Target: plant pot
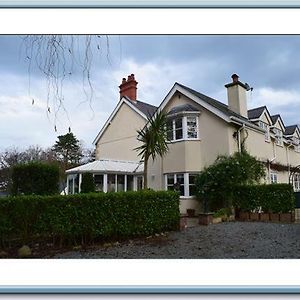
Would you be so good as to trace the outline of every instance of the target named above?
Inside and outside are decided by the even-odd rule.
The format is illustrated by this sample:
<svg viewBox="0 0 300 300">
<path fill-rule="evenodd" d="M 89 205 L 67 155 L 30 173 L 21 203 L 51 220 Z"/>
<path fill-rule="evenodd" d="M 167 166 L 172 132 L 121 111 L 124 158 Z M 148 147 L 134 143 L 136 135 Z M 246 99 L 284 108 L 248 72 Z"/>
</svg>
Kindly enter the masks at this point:
<svg viewBox="0 0 300 300">
<path fill-rule="evenodd" d="M 249 213 L 247 212 L 239 212 L 239 220 L 244 221 L 250 220 L 249 219 Z"/>
<path fill-rule="evenodd" d="M 268 213 L 260 213 L 260 221 L 265 222 L 271 221 L 270 220 L 270 214 Z"/>
<path fill-rule="evenodd" d="M 256 213 L 250 212 L 250 220 L 253 221 L 259 221 L 259 213 Z"/>
<path fill-rule="evenodd" d="M 213 213 L 203 213 L 199 214 L 199 225 L 208 225 L 213 223 Z"/>
<path fill-rule="evenodd" d="M 212 223 L 215 224 L 221 223 L 223 221 L 222 218 L 223 217 L 215 217 L 217 218 L 213 218 Z"/>
<path fill-rule="evenodd" d="M 187 212 L 188 217 L 195 217 L 195 209 L 188 209 L 186 210 Z"/>
<path fill-rule="evenodd" d="M 281 213 L 280 216 L 280 222 L 291 223 L 293 218 L 292 217 L 292 213 Z"/>
<path fill-rule="evenodd" d="M 275 222 L 279 222 L 280 218 L 279 220 L 279 214 L 277 213 L 270 213 L 270 221 Z"/>
</svg>

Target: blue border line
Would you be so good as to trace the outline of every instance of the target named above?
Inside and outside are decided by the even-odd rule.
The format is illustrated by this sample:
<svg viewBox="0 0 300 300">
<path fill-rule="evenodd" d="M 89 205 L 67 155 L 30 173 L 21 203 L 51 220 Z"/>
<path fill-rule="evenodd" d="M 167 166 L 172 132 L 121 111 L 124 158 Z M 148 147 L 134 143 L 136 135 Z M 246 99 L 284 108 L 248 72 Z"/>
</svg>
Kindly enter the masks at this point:
<svg viewBox="0 0 300 300">
<path fill-rule="evenodd" d="M 300 294 L 300 286 L 156 286 L 113 286 L 115 285 L 109 286 L 56 286 L 21 286 L 14 285 L 10 286 L 0 286 L 0 294 L 76 294 L 147 294 L 214 294 L 287 294 Z"/>
<path fill-rule="evenodd" d="M 269 0 L 260 1 L 256 0 L 251 1 L 235 0 L 224 1 L 220 0 L 194 0 L 190 1 L 178 0 L 163 0 L 162 1 L 156 0 L 153 1 L 133 0 L 128 1 L 124 0 L 102 0 L 86 1 L 82 0 L 76 1 L 66 0 L 42 1 L 10 0 L 12 1 L 4 0 L 0 0 L 0 8 L 300 8 L 300 0 L 287 1 Z"/>
</svg>

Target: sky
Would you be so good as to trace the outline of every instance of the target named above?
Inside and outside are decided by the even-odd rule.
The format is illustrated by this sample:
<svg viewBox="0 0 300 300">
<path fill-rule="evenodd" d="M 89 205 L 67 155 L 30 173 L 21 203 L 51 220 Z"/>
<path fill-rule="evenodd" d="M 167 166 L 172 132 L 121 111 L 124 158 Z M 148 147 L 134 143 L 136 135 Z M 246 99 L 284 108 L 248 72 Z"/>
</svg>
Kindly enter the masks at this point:
<svg viewBox="0 0 300 300">
<path fill-rule="evenodd" d="M 63 79 L 59 77 L 58 83 L 64 82 L 60 91 L 64 107 L 60 107 L 55 114 L 58 102 L 53 97 L 53 85 L 49 88 L 45 74 L 38 67 L 38 63 L 44 63 L 48 56 L 46 47 L 40 49 L 39 53 L 32 51 L 24 41 L 24 36 L 10 35 L 0 35 L 0 151 L 14 147 L 24 149 L 31 145 L 38 145 L 44 148 L 52 147 L 58 136 L 67 133 L 70 127 L 75 136 L 88 148 L 93 148 L 92 142 L 119 101 L 119 88 L 122 78 L 134 73 L 138 84 L 138 99 L 145 102 L 158 106 L 176 81 L 227 104 L 227 97 L 225 84 L 231 82 L 231 76 L 234 72 L 239 75 L 242 82 L 247 82 L 254 90 L 248 93 L 248 109 L 264 105 L 268 107 L 271 114 L 281 114 L 285 125 L 300 124 L 300 36 L 260 35 L 247 36 L 231 35 L 146 35 L 96 36 L 92 37 L 89 54 L 91 90 L 86 79 L 87 70 L 83 70 L 86 46 L 86 36 L 74 37 L 72 51 L 65 53 L 65 65 L 66 75 Z M 71 38 L 65 35 L 66 44 L 70 43 Z M 61 59 L 60 69 L 63 64 Z"/>
</svg>

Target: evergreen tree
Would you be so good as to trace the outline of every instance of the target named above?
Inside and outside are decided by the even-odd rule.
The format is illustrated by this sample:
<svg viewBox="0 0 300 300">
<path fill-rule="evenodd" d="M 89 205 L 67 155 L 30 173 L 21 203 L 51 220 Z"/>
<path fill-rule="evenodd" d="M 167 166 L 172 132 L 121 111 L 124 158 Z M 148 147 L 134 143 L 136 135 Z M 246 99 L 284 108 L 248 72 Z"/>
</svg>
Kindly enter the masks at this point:
<svg viewBox="0 0 300 300">
<path fill-rule="evenodd" d="M 70 167 L 78 165 L 82 156 L 83 156 L 81 147 L 79 141 L 72 132 L 71 132 L 64 135 L 58 136 L 58 139 L 52 149 L 57 159 L 58 160 L 63 163 L 64 169 L 66 169 Z"/>
</svg>

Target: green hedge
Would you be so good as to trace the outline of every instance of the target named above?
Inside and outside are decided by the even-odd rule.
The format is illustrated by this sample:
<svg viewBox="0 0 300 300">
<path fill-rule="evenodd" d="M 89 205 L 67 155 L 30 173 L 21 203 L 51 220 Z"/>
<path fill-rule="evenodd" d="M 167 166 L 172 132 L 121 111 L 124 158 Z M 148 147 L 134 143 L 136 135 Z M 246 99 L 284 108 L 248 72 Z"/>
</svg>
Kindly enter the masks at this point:
<svg viewBox="0 0 300 300">
<path fill-rule="evenodd" d="M 243 211 L 257 211 L 260 207 L 263 212 L 284 213 L 294 210 L 295 206 L 295 198 L 292 186 L 288 184 L 273 184 L 271 185 L 256 185 L 242 186 L 236 187 L 234 195 L 234 206 L 239 209 Z"/>
<path fill-rule="evenodd" d="M 40 195 L 46 195 L 57 194 L 59 190 L 59 167 L 56 165 L 38 162 L 31 162 L 33 163 L 19 164 L 14 166 L 12 170 L 12 188 L 11 193 L 14 195 L 24 194 L 25 195 L 33 195 L 31 194 Z"/>
<path fill-rule="evenodd" d="M 179 219 L 179 198 L 178 193 L 167 191 L 139 191 L 140 192 L 100 193 L 80 194 L 64 196 L 21 196 L 4 198 L 0 200 L 0 231 L 2 244 L 7 246 L 7 242 L 15 239 L 23 242 L 31 242 L 37 240 L 47 240 L 51 238 L 54 243 L 67 243 L 71 244 L 92 242 L 96 239 L 124 238 L 129 237 L 150 235 L 159 232 L 178 229 Z"/>
</svg>

